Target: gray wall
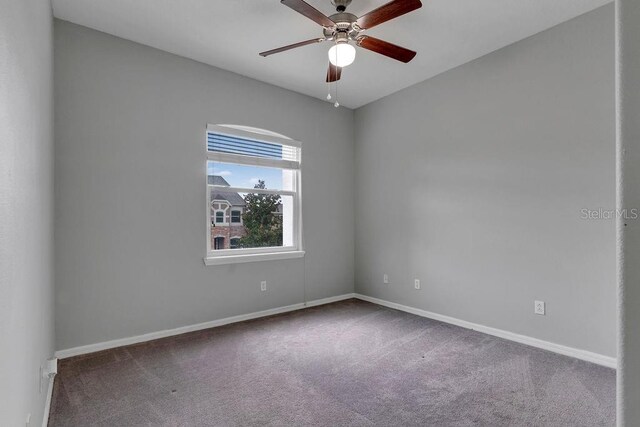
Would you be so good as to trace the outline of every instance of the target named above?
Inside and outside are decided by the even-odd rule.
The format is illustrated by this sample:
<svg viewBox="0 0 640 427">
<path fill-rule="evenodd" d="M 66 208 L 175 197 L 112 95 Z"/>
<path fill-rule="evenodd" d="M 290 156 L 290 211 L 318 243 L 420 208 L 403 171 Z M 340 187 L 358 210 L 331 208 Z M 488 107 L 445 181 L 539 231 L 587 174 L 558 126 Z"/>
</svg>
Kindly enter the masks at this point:
<svg viewBox="0 0 640 427">
<path fill-rule="evenodd" d="M 31 426 L 41 424 L 47 388 L 39 392 L 39 369 L 46 359 L 53 356 L 53 280 L 52 261 L 53 139 L 52 16 L 50 2 L 46 0 L 17 1 L 13 0 L 0 0 L 0 385 L 0 424 L 8 426 L 24 426 L 27 414 L 31 413 Z"/>
<path fill-rule="evenodd" d="M 617 119 L 617 187 L 618 205 L 620 209 L 640 209 L 640 123 L 638 119 L 640 115 L 640 3 L 636 0 L 618 0 L 616 4 L 617 10 L 616 28 L 617 32 Z M 640 425 L 640 330 L 638 326 L 640 322 L 640 259 L 640 224 L 638 220 L 626 219 L 617 222 L 618 248 L 619 320 L 619 344 L 618 393 L 617 397 L 618 409 L 618 425 L 631 427 Z"/>
<path fill-rule="evenodd" d="M 354 261 L 354 197 L 356 237 L 356 292 L 615 357 L 615 237 L 613 220 L 581 220 L 581 209 L 614 209 L 614 132 L 613 7 L 609 5 L 357 110 L 354 116 L 351 111 L 150 48 L 61 21 L 56 21 L 56 348 L 62 349 L 197 323 L 304 301 L 340 294 L 353 291 Z M 266 128 L 303 141 L 303 188 L 306 259 L 210 267 L 203 266 L 205 234 L 203 130 L 206 123 L 232 123 Z M 533 315 L 533 299 L 547 302 L 547 316 Z M 259 293 L 259 280 L 269 280 L 270 292 Z M 413 290 L 413 277 L 422 279 L 422 291 Z M 392 284 L 382 284 L 382 273 L 389 273 Z M 357 183 L 352 186 L 354 163 Z"/>
<path fill-rule="evenodd" d="M 196 62 L 65 22 L 55 21 L 55 102 L 56 150 L 55 154 L 56 346 L 61 349 L 188 325 L 300 302 L 310 300 L 353 292 L 354 277 L 353 111 L 345 109 Z M 302 259 L 205 267 L 206 211 L 204 132 L 207 123 L 227 123 L 254 126 L 278 132 L 303 142 L 302 176 L 304 237 L 307 256 Z M 269 292 L 259 292 L 260 280 L 268 280 Z"/>
<path fill-rule="evenodd" d="M 581 220 L 581 209 L 615 209 L 614 114 L 614 7 L 608 5 L 357 110 L 356 117 L 356 292 L 549 341 L 614 357 L 616 353 L 615 220 Z M 547 301 L 547 316 L 536 316 L 533 312 L 534 299 Z M 413 289 L 413 277 L 422 279 L 422 290 Z M 391 284 L 382 284 L 382 273 L 389 273 Z"/>
</svg>

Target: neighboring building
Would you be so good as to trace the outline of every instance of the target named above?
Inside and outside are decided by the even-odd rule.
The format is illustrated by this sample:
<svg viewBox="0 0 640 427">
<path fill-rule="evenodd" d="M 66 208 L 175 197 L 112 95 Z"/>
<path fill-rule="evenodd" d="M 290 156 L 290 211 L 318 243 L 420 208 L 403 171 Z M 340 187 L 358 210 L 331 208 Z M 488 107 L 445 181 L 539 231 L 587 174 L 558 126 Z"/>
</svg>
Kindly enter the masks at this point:
<svg viewBox="0 0 640 427">
<path fill-rule="evenodd" d="M 240 238 L 244 236 L 246 232 L 244 227 L 242 218 L 245 206 L 245 202 L 242 196 L 235 192 L 225 192 L 217 189 L 211 190 L 211 248 L 215 250 L 224 249 L 231 249 L 238 248 L 240 243 Z M 222 176 L 210 175 L 208 178 L 208 185 L 229 186 L 229 184 Z"/>
</svg>

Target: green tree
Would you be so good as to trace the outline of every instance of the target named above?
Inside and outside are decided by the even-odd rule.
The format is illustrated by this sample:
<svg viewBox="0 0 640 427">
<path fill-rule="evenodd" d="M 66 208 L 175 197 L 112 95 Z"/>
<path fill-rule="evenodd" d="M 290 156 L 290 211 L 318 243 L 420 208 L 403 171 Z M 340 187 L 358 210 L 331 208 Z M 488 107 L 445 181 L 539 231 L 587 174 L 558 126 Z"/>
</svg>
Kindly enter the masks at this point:
<svg viewBox="0 0 640 427">
<path fill-rule="evenodd" d="M 243 224 L 247 234 L 241 238 L 240 243 L 241 247 L 255 247 L 282 246 L 283 227 L 282 216 L 278 214 L 278 208 L 281 203 L 281 197 L 277 195 L 251 193 L 246 195 L 244 199 L 246 204 L 243 216 Z M 266 189 L 265 181 L 260 180 L 253 188 L 262 189 Z"/>
</svg>

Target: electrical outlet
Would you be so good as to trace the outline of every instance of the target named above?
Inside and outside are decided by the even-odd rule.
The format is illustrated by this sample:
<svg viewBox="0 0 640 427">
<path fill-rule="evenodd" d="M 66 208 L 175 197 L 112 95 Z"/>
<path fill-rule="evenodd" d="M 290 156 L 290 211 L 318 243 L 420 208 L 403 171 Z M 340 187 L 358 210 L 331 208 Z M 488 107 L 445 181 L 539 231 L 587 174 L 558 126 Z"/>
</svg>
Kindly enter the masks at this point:
<svg viewBox="0 0 640 427">
<path fill-rule="evenodd" d="M 384 274 L 383 277 L 383 283 L 385 284 L 389 284 L 389 278 L 387 274 Z"/>
<path fill-rule="evenodd" d="M 534 313 L 540 315 L 545 315 L 545 302 L 543 301 L 534 301 Z"/>
<path fill-rule="evenodd" d="M 267 282 L 265 281 L 261 281 L 260 285 L 261 291 L 266 291 L 267 289 Z"/>
<path fill-rule="evenodd" d="M 420 281 L 419 279 L 414 279 L 414 286 L 416 290 L 419 290 L 421 288 Z"/>
</svg>

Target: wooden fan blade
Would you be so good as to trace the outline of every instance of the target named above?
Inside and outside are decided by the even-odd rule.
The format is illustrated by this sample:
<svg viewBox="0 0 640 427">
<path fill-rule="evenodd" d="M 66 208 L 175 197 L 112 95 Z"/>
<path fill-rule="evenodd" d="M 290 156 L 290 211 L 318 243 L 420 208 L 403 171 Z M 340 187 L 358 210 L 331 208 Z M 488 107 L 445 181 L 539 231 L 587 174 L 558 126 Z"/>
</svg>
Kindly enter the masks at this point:
<svg viewBox="0 0 640 427">
<path fill-rule="evenodd" d="M 334 27 L 335 23 L 326 16 L 303 0 L 281 0 L 281 3 L 289 7 L 324 27 Z"/>
<path fill-rule="evenodd" d="M 323 42 L 326 39 L 320 38 L 312 39 L 285 46 L 267 51 L 259 53 L 259 55 L 265 57 L 273 54 L 278 53 L 299 47 L 305 46 L 311 44 Z"/>
<path fill-rule="evenodd" d="M 368 29 L 422 7 L 420 0 L 394 0 L 360 17 L 355 23 L 362 29 Z"/>
<path fill-rule="evenodd" d="M 327 83 L 331 82 L 335 82 L 341 78 L 341 75 L 342 67 L 338 67 L 333 65 L 334 64 L 329 63 L 326 80 Z"/>
<path fill-rule="evenodd" d="M 363 36 L 358 42 L 359 46 L 372 51 L 402 62 L 407 63 L 411 61 L 416 56 L 416 52 L 370 36 Z"/>
</svg>

